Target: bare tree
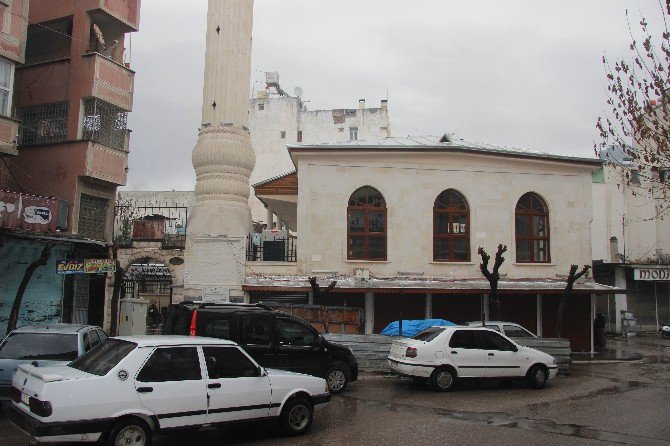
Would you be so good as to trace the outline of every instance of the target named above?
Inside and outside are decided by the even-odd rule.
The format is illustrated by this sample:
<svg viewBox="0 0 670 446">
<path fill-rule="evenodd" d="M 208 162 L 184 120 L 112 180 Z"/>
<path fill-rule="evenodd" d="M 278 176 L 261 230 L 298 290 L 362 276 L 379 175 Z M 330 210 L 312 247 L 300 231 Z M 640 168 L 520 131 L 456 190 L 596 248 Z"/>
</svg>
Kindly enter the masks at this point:
<svg viewBox="0 0 670 446">
<path fill-rule="evenodd" d="M 591 267 L 588 265 L 584 265 L 581 271 L 577 273 L 578 265 L 571 265 L 566 287 L 562 293 L 561 300 L 557 312 L 556 328 L 557 336 L 560 338 L 562 334 L 563 316 L 566 303 L 572 294 L 574 283 L 587 273 Z"/>
<path fill-rule="evenodd" d="M 28 266 L 25 272 L 16 294 L 11 311 L 7 327 L 7 335 L 16 328 L 23 297 L 31 278 L 36 270 L 40 267 L 46 265 L 50 257 L 53 244 L 46 244 L 39 257 Z"/>
<path fill-rule="evenodd" d="M 480 265 L 480 269 L 482 273 L 489 282 L 490 284 L 491 293 L 489 297 L 489 302 L 493 304 L 495 318 L 499 318 L 500 308 L 500 303 L 497 296 L 498 283 L 500 278 L 499 269 L 502 264 L 505 260 L 502 256 L 507 251 L 507 246 L 505 245 L 499 244 L 495 259 L 493 270 L 492 272 L 489 271 L 488 264 L 490 257 L 482 247 L 478 247 L 478 254 L 482 257 L 482 262 Z M 482 313 L 482 326 L 485 323 L 483 311 Z"/>
<path fill-rule="evenodd" d="M 670 17 L 670 0 L 659 0 L 660 13 L 662 17 L 663 29 L 656 35 L 652 32 L 646 19 L 642 16 L 638 27 L 631 26 L 629 14 L 626 10 L 630 38 L 629 57 L 611 61 L 606 55 L 602 60 L 606 72 L 608 96 L 608 113 L 598 118 L 597 125 L 602 140 L 594 145 L 597 156 L 608 146 L 620 146 L 633 161 L 634 167 L 625 169 L 626 181 L 636 186 L 633 192 L 658 201 L 655 218 L 662 217 L 670 213 L 670 121 L 670 32 L 667 24 Z"/>
</svg>

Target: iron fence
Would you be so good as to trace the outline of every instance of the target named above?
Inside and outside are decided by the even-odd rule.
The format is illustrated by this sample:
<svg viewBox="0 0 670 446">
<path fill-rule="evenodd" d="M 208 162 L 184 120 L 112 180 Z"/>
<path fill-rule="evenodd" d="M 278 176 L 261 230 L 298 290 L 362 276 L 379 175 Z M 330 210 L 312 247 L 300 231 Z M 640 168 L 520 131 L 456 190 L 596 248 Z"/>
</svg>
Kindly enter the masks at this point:
<svg viewBox="0 0 670 446">
<path fill-rule="evenodd" d="M 163 233 L 160 238 L 164 249 L 184 249 L 187 233 L 188 207 L 175 205 L 153 206 L 139 206 L 130 204 L 115 205 L 113 237 L 114 243 L 121 246 L 131 246 L 134 239 L 136 239 L 133 234 L 133 222 L 137 220 L 162 220 L 163 229 Z"/>
<path fill-rule="evenodd" d="M 84 100 L 83 135 L 83 139 L 88 139 L 101 144 L 124 150 L 126 149 L 127 125 L 127 112 L 120 108 L 98 99 L 93 98 Z"/>
<path fill-rule="evenodd" d="M 261 261 L 290 262 L 297 262 L 297 238 L 293 237 L 281 237 L 267 236 L 263 234 L 254 233 L 249 235 L 247 239 L 247 248 L 246 253 L 247 260 L 252 262 Z"/>
</svg>

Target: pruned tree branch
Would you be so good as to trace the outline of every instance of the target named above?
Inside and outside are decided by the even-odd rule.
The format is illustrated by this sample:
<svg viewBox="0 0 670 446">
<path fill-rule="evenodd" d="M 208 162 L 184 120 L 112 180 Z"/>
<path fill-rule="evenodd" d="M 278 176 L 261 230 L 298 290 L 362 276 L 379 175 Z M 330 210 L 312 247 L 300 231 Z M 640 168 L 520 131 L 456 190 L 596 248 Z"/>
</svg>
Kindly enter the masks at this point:
<svg viewBox="0 0 670 446">
<path fill-rule="evenodd" d="M 326 297 L 335 287 L 338 281 L 332 281 L 327 287 L 323 288 L 318 285 L 316 277 L 310 277 L 309 282 L 311 286 L 313 291 L 314 299 L 318 301 L 321 297 L 322 298 Z"/>
<path fill-rule="evenodd" d="M 506 245 L 499 244 L 494 263 L 493 272 L 489 272 L 488 265 L 490 257 L 482 247 L 478 247 L 478 254 L 482 257 L 482 262 L 480 265 L 480 270 L 484 276 L 489 282 L 491 291 L 490 298 L 490 302 L 494 303 L 494 309 L 497 314 L 498 310 L 499 302 L 497 295 L 498 283 L 500 278 L 499 271 L 502 264 L 505 260 L 502 255 L 508 250 Z"/>
</svg>

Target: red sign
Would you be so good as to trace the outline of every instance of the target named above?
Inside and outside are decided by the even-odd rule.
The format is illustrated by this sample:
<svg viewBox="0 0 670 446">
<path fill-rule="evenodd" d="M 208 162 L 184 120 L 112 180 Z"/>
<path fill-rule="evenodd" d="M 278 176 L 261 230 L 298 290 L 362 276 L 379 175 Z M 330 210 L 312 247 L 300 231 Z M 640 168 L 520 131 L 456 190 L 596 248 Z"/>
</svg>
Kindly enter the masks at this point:
<svg viewBox="0 0 670 446">
<path fill-rule="evenodd" d="M 59 201 L 55 199 L 0 190 L 0 227 L 5 228 L 22 229 L 40 232 L 56 232 L 58 221 L 58 217 Z"/>
</svg>

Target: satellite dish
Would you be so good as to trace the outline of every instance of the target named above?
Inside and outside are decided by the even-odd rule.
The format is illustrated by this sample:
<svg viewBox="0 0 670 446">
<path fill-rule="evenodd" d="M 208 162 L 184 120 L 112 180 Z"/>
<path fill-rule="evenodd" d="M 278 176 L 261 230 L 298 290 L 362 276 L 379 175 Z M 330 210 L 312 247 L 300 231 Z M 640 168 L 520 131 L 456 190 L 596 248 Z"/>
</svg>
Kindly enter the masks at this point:
<svg viewBox="0 0 670 446">
<path fill-rule="evenodd" d="M 296 87 L 294 90 L 294 94 L 295 96 L 301 98 L 304 93 L 302 88 L 300 87 Z"/>
<path fill-rule="evenodd" d="M 100 29 L 97 24 L 93 24 L 93 29 L 96 40 L 100 46 L 104 49 L 106 49 L 105 41 L 101 30 Z"/>
</svg>

